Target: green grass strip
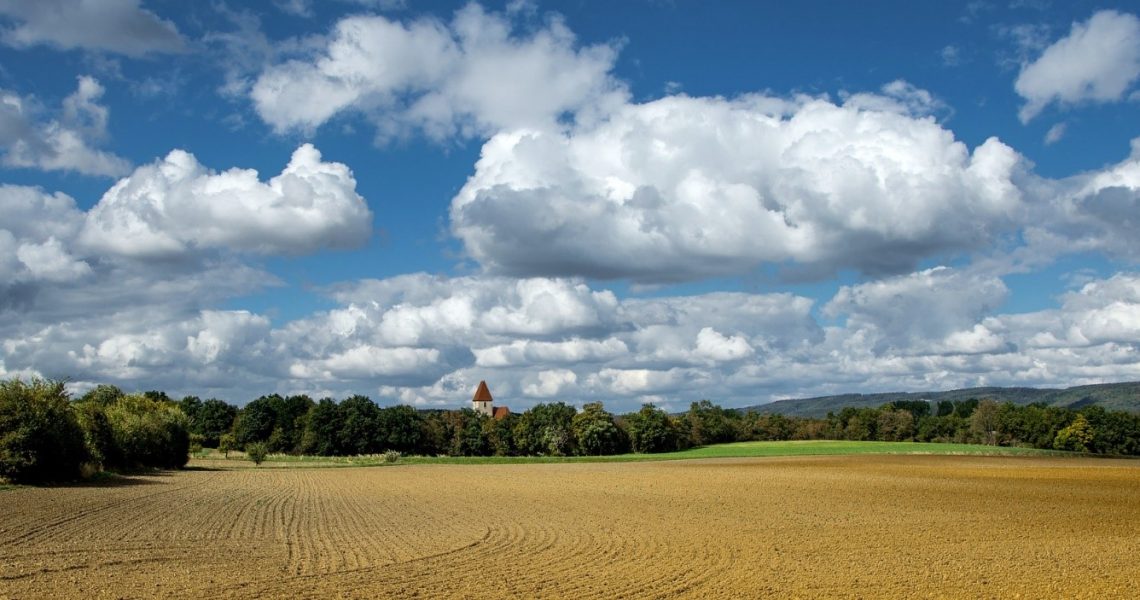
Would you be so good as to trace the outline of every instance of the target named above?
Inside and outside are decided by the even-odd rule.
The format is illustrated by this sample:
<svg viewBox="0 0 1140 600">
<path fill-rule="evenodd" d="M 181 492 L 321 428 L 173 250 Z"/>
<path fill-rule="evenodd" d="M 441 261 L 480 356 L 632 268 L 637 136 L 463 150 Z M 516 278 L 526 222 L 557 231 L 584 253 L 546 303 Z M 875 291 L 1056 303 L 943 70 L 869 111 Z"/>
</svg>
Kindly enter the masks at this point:
<svg viewBox="0 0 1140 600">
<path fill-rule="evenodd" d="M 628 454 L 605 456 L 579 456 L 565 457 L 543 456 L 510 457 L 494 456 L 488 457 L 404 456 L 395 463 L 386 462 L 383 455 L 350 456 L 344 457 L 300 456 L 277 454 L 270 455 L 262 468 L 285 467 L 330 467 L 375 466 L 398 464 L 518 464 L 630 462 L 716 458 L 776 457 L 822 455 L 889 454 L 1004 456 L 1083 456 L 1076 453 L 1026 448 L 940 443 L 812 440 L 808 441 L 761 441 L 718 444 L 676 452 L 655 454 Z M 236 466 L 250 464 L 240 453 L 231 453 L 231 458 L 225 461 Z M 219 454 L 208 458 L 224 461 Z"/>
</svg>

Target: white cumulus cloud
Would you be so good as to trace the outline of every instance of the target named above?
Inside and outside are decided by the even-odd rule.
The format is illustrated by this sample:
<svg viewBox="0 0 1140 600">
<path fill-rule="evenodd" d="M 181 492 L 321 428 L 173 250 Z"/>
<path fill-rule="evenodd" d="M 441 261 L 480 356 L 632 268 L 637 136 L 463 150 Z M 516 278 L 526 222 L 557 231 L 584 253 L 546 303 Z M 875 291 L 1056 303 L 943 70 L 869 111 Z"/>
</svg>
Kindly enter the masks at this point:
<svg viewBox="0 0 1140 600">
<path fill-rule="evenodd" d="M 682 369 L 659 370 L 641 369 L 620 369 L 604 368 L 588 378 L 588 383 L 605 391 L 625 396 L 634 396 L 673 391 L 683 382 L 685 374 Z"/>
<path fill-rule="evenodd" d="M 811 299 L 785 294 L 720 293 L 593 303 L 599 315 L 590 328 L 552 320 L 524 328 L 488 330 L 481 317 L 501 310 L 525 316 L 529 297 L 494 277 L 439 278 L 421 274 L 368 283 L 336 291 L 341 307 L 278 325 L 256 313 L 202 308 L 192 298 L 222 279 L 218 273 L 196 280 L 185 276 L 155 282 L 153 290 L 117 272 L 115 283 L 147 298 L 143 305 L 110 295 L 100 269 L 74 282 L 44 281 L 53 297 L 30 321 L 19 308 L 0 311 L 0 360 L 7 373 L 38 371 L 84 384 L 108 381 L 131 388 L 219 396 L 240 403 L 267 392 L 327 394 L 342 397 L 355 393 L 430 406 L 464 407 L 477 381 L 487 379 L 499 403 L 518 411 L 551 398 L 577 404 L 601 399 L 614 411 L 634 410 L 643 401 L 679 406 L 705 397 L 735 407 L 776 397 L 805 396 L 848 391 L 945 389 L 977 385 L 1053 385 L 1127 379 L 1140 375 L 1140 276 L 1128 272 L 1090 282 L 1063 297 L 1058 308 L 1014 315 L 997 312 L 1004 288 L 1000 281 L 966 271 L 935 269 L 842 289 L 823 311 L 840 322 L 822 327 L 813 319 Z M 455 298 L 466 298 L 474 318 L 421 329 L 418 336 L 391 337 L 382 325 L 388 316 L 415 307 L 441 306 Z M 532 282 L 562 288 L 586 305 L 611 294 L 568 280 Z M 74 294 L 96 298 L 97 310 L 53 296 L 71 293 L 64 286 L 75 286 Z"/>
<path fill-rule="evenodd" d="M 627 354 L 630 350 L 623 341 L 615 338 L 596 340 L 572 338 L 565 341 L 551 342 L 536 340 L 516 340 L 506 344 L 499 344 L 483 348 L 474 349 L 475 364 L 480 367 L 504 367 L 537 364 L 556 364 L 560 363 L 573 364 L 609 361 Z"/>
<path fill-rule="evenodd" d="M 433 348 L 414 348 L 400 347 L 390 348 L 361 345 L 315 360 L 294 362 L 290 367 L 289 372 L 292 377 L 311 380 L 315 379 L 338 381 L 346 379 L 362 379 L 382 377 L 390 378 L 405 375 L 421 376 L 425 369 L 436 367 L 441 357 L 440 351 Z"/>
<path fill-rule="evenodd" d="M 244 311 L 229 311 L 207 310 L 201 312 L 198 322 L 200 326 L 196 331 L 186 337 L 186 349 L 195 364 L 206 365 L 220 362 L 241 362 L 243 358 L 247 359 L 252 358 L 252 349 L 262 344 L 270 329 L 270 321 L 263 316 Z"/>
<path fill-rule="evenodd" d="M 296 129 L 310 132 L 337 115 L 348 112 L 360 113 L 376 124 L 381 138 L 419 129 L 436 138 L 482 134 L 508 127 L 550 125 L 568 114 L 594 110 L 624 100 L 626 91 L 610 75 L 617 49 L 607 44 L 580 47 L 573 33 L 556 17 L 535 31 L 519 32 L 508 16 L 487 12 L 477 4 L 470 4 L 456 12 L 448 24 L 427 16 L 402 23 L 382 16 L 356 15 L 338 21 L 330 34 L 307 45 L 316 48 L 304 56 L 270 66 L 258 76 L 249 93 L 259 115 L 279 133 Z"/>
<path fill-rule="evenodd" d="M 80 76 L 76 91 L 63 100 L 61 109 L 55 118 L 46 117 L 36 98 L 21 96 L 15 92 L 0 89 L 0 161 L 7 166 L 62 171 L 72 171 L 90 175 L 112 176 L 121 175 L 129 170 L 130 162 L 112 153 L 96 149 L 95 145 L 107 137 L 108 109 L 97 102 L 105 91 L 95 78 Z"/>
<path fill-rule="evenodd" d="M 824 314 L 833 317 L 846 316 L 848 330 L 859 331 L 864 340 L 871 343 L 871 348 L 880 353 L 894 352 L 925 351 L 928 346 L 950 336 L 957 335 L 949 343 L 958 347 L 969 342 L 969 337 L 958 332 L 968 331 L 984 317 L 996 311 L 1006 301 L 1009 291 L 999 277 L 957 270 L 945 267 L 936 268 L 841 288 L 824 308 Z"/>
<path fill-rule="evenodd" d="M 1026 338 L 1028 347 L 1051 349 L 1067 349 L 1113 345 L 1122 345 L 1138 351 L 1137 342 L 1140 338 L 1140 276 L 1133 273 L 1120 273 L 1108 279 L 1093 281 L 1062 297 L 1061 308 L 1022 315 L 1011 315 L 1004 319 L 1006 325 L 1014 334 Z"/>
<path fill-rule="evenodd" d="M 182 52 L 185 48 L 185 41 L 174 24 L 141 7 L 138 0 L 0 0 L 0 14 L 13 22 L 0 31 L 0 40 L 13 47 L 24 48 L 43 44 L 64 50 L 81 49 L 111 52 L 136 57 L 152 53 Z"/>
<path fill-rule="evenodd" d="M 1027 237 L 1045 250 L 1069 252 L 1094 251 L 1131 261 L 1140 260 L 1140 247 L 1135 242 L 1140 233 L 1140 158 L 1140 138 L 1133 140 L 1131 156 L 1119 163 L 1091 172 L 1056 181 L 1049 181 L 1035 194 L 1042 197 L 1041 207 L 1048 210 L 1042 213 L 1041 218 L 1026 227 Z"/>
<path fill-rule="evenodd" d="M 710 327 L 703 327 L 697 335 L 695 350 L 696 356 L 717 362 L 740 360 L 753 354 L 753 349 L 744 337 L 736 335 L 730 337 L 724 335 Z"/>
<path fill-rule="evenodd" d="M 577 383 L 577 377 L 574 372 L 566 369 L 542 370 L 529 381 L 524 381 L 523 392 L 526 396 L 536 398 L 550 398 L 555 396 Z"/>
<path fill-rule="evenodd" d="M 263 253 L 301 254 L 325 247 L 351 247 L 363 243 L 370 233 L 372 216 L 365 201 L 355 192 L 356 182 L 346 164 L 323 162 L 320 153 L 309 144 L 299 146 L 282 172 L 263 184 L 254 170 L 232 169 L 218 173 L 200 164 L 193 155 L 181 150 L 172 151 L 163 159 L 141 167 L 115 184 L 89 213 L 80 239 L 91 249 L 134 257 L 176 256 L 201 249 L 226 248 Z"/>
<path fill-rule="evenodd" d="M 476 170 L 451 203 L 451 227 L 470 255 L 488 271 L 519 276 L 568 275 L 660 282 L 745 273 L 764 264 L 793 264 L 796 269 L 824 274 L 846 267 L 873 274 L 906 272 L 921 258 L 985 247 L 999 235 L 1015 227 L 1022 213 L 1021 190 L 1012 182 L 1022 163 L 1018 154 L 994 138 L 971 151 L 931 118 L 911 111 L 932 108 L 933 98 L 897 81 L 882 96 L 859 94 L 840 105 L 818 98 L 778 99 L 754 96 L 731 100 L 674 96 L 643 104 L 627 104 L 602 123 L 577 127 L 565 133 L 526 128 L 497 134 L 484 145 Z"/>
<path fill-rule="evenodd" d="M 72 256 L 60 241 L 54 238 L 50 238 L 41 244 L 27 243 L 20 245 L 16 252 L 18 259 L 36 279 L 59 281 L 69 281 L 91 273 L 91 268 L 87 263 Z"/>
<path fill-rule="evenodd" d="M 1087 21 L 1073 24 L 1070 34 L 1047 47 L 1037 59 L 1024 65 L 1015 83 L 1015 90 L 1026 102 L 1018 113 L 1022 123 L 1028 123 L 1053 101 L 1065 107 L 1087 101 L 1096 102 L 1120 101 L 1140 76 L 1140 20 L 1135 15 L 1109 10 L 1102 10 L 1092 15 Z"/>
<path fill-rule="evenodd" d="M 0 310 L 7 303 L 4 297 L 17 294 L 10 286 L 34 281 L 63 282 L 74 280 L 91 273 L 91 267 L 75 252 L 70 248 L 69 243 L 79 230 L 82 223 L 82 212 L 77 209 L 73 199 L 63 194 L 48 194 L 38 189 L 21 186 L 0 185 L 0 280 Z"/>
<path fill-rule="evenodd" d="M 333 296 L 348 306 L 328 313 L 333 331 L 372 336 L 386 344 L 415 346 L 481 342 L 485 345 L 501 336 L 538 339 L 578 335 L 611 327 L 619 300 L 608 290 L 595 291 L 579 281 L 545 278 L 519 279 L 488 277 L 440 277 L 417 273 L 384 280 L 363 281 L 336 292 Z"/>
</svg>

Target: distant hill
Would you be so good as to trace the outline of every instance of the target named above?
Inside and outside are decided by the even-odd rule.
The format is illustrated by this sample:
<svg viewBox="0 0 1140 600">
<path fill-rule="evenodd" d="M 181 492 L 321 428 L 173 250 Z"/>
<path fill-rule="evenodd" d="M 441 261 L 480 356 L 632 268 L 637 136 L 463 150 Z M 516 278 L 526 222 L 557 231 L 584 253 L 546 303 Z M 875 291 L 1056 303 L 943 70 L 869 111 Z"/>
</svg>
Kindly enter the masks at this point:
<svg viewBox="0 0 1140 600">
<path fill-rule="evenodd" d="M 779 401 L 736 409 L 742 411 L 750 411 L 806 417 L 825 417 L 828 412 L 837 412 L 846 407 L 877 407 L 886 403 L 900 400 L 959 401 L 975 398 L 990 398 L 1000 402 L 1011 402 L 1019 406 L 1039 402 L 1051 406 L 1077 408 L 1098 404 L 1108 410 L 1140 412 L 1140 382 L 1121 383 L 1090 385 L 1058 389 L 985 387 L 963 389 L 940 392 L 856 394 L 848 394 Z"/>
</svg>

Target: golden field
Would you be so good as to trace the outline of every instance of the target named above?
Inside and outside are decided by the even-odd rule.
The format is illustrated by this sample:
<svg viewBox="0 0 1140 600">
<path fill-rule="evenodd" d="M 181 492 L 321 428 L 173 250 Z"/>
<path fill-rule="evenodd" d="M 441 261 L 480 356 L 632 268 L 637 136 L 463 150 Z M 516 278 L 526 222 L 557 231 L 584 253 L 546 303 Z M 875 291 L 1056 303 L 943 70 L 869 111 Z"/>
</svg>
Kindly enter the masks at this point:
<svg viewBox="0 0 1140 600">
<path fill-rule="evenodd" d="M 851 456 L 724 459 L 659 462 L 486 465 L 403 465 L 374 468 L 203 469 L 114 479 L 97 485 L 17 489 L 0 492 L 0 598 L 339 598 L 651 598 L 876 597 L 1128 598 L 1140 588 L 1140 461 L 1110 459 L 855 455 Z"/>
</svg>

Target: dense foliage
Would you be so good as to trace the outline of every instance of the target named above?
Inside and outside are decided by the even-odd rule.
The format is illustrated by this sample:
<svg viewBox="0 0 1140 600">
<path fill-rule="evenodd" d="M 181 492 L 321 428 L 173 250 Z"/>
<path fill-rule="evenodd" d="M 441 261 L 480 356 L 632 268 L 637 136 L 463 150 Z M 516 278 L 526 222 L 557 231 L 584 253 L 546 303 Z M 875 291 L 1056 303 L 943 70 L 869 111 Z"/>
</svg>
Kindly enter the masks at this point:
<svg viewBox="0 0 1140 600">
<path fill-rule="evenodd" d="M 189 396 L 176 402 L 159 390 L 127 395 L 114 386 L 101 385 L 71 402 L 62 383 L 39 380 L 25 383 L 17 379 L 0 382 L 0 476 L 11 480 L 36 482 L 75 479 L 85 465 L 114 469 L 179 468 L 186 464 L 192 442 L 226 452 L 243 449 L 260 462 L 269 452 L 333 456 L 367 454 L 477 456 L 561 456 L 667 452 L 710 444 L 738 441 L 831 439 L 840 440 L 949 442 L 1017 446 L 1117 455 L 1140 455 L 1140 415 L 1087 406 L 1078 410 L 1041 404 L 1018 405 L 977 398 L 936 401 L 901 399 L 876 407 L 846 407 L 821 419 L 725 409 L 707 400 L 692 403 L 686 413 L 670 414 L 651 403 L 623 416 L 607 412 L 601 402 L 588 403 L 580 410 L 561 402 L 543 404 L 495 420 L 470 409 L 420 411 L 405 405 L 381 407 L 365 396 L 355 395 L 338 402 L 330 397 L 315 401 L 304 395 L 259 397 L 240 409 L 219 400 Z"/>
<path fill-rule="evenodd" d="M 13 481 L 35 483 L 74 480 L 85 472 L 95 472 L 100 469 L 179 468 L 187 463 L 190 440 L 189 420 L 177 404 L 160 392 L 125 394 L 114 386 L 100 385 L 74 402 L 69 398 L 63 382 L 36 379 L 26 383 L 17 378 L 0 382 L 0 477 Z"/>
<path fill-rule="evenodd" d="M 152 391 L 139 394 L 126 394 L 114 386 L 99 385 L 74 403 L 73 408 L 83 428 L 88 451 L 95 463 L 109 469 L 166 468 L 180 468 L 187 463 L 191 432 L 190 420 L 177 403 L 171 400 L 165 393 Z"/>
<path fill-rule="evenodd" d="M 618 416 L 608 412 L 600 402 L 586 404 L 580 411 L 562 402 L 537 405 L 526 411 L 495 420 L 469 409 L 418 411 L 409 406 L 379 407 L 365 396 L 353 396 L 339 403 L 327 398 L 311 405 L 311 410 L 297 421 L 302 431 L 301 444 L 294 452 L 322 455 L 377 454 L 391 449 L 404 454 L 466 456 L 556 456 L 667 452 L 703 445 L 735 441 L 831 439 L 844 440 L 954 442 L 1057 449 L 1117 455 L 1140 455 L 1140 415 L 1108 411 L 1096 405 L 1077 410 L 1032 404 L 1025 406 L 975 399 L 934 402 L 902 399 L 876 408 L 846 408 L 818 419 L 724 409 L 707 400 L 692 403 L 687 413 L 670 414 L 655 405 L 645 404 L 638 411 Z M 247 411 L 255 413 L 263 409 L 251 403 L 238 416 L 239 425 Z"/>
<path fill-rule="evenodd" d="M 201 437 L 203 446 L 210 447 L 218 447 L 222 436 L 231 432 L 238 411 L 236 407 L 216 399 L 209 399 L 203 402 L 197 396 L 188 396 L 179 401 L 179 407 L 185 415 L 189 422 L 188 426 L 191 433 Z"/>
<path fill-rule="evenodd" d="M 113 439 L 113 454 L 104 458 L 105 466 L 130 469 L 143 467 L 162 468 L 180 468 L 188 462 L 190 438 L 187 418 L 174 402 L 153 399 L 145 395 L 132 394 L 124 396 L 105 408 Z"/>
<path fill-rule="evenodd" d="M 79 476 L 82 464 L 88 459 L 83 432 L 71 407 L 63 383 L 36 379 L 26 383 L 18 379 L 0 382 L 0 476 L 13 481 L 34 483 L 74 479 Z"/>
<path fill-rule="evenodd" d="M 1140 415 L 1126 412 L 1107 411 L 1103 407 L 1091 406 L 1079 410 L 1034 404 L 1019 406 L 1009 403 L 1000 404 L 988 399 L 972 399 L 959 402 L 942 401 L 937 404 L 910 401 L 886 404 L 879 408 L 846 408 L 821 420 L 791 418 L 800 426 L 814 423 L 817 429 L 814 437 L 821 439 L 943 442 L 974 443 L 1077 451 L 1116 455 L 1140 455 Z"/>
</svg>

